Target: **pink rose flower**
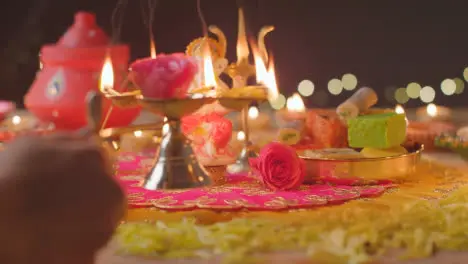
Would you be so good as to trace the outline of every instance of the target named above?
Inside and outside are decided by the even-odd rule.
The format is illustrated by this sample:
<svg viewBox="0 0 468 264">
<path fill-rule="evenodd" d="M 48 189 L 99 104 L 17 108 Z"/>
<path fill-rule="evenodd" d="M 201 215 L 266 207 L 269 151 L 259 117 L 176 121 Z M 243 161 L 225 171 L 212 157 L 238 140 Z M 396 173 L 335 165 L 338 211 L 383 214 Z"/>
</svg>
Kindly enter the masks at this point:
<svg viewBox="0 0 468 264">
<path fill-rule="evenodd" d="M 275 142 L 274 142 L 267 145 L 262 149 L 258 158 L 251 158 L 249 161 L 251 167 L 260 177 L 265 186 L 272 190 L 281 190 L 281 191 L 298 189 L 303 182 L 305 177 L 305 164 L 298 156 L 295 150 L 290 146 Z"/>
<path fill-rule="evenodd" d="M 130 77 L 135 84 L 141 89 L 143 96 L 150 98 L 166 99 L 169 98 L 182 98 L 187 96 L 187 92 L 199 68 L 193 58 L 189 57 L 182 53 L 175 53 L 173 54 L 160 54 L 154 59 L 148 58 L 135 61 L 131 66 L 131 72 Z"/>
</svg>

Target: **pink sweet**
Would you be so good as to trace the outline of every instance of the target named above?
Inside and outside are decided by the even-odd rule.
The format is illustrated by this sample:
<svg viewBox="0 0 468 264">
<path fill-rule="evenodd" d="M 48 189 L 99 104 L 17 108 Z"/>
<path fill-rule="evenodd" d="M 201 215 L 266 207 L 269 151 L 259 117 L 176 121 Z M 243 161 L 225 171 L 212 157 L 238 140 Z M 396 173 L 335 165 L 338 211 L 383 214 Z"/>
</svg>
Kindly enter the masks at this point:
<svg viewBox="0 0 468 264">
<path fill-rule="evenodd" d="M 173 54 L 159 54 L 155 59 L 148 58 L 135 61 L 131 66 L 131 72 L 130 77 L 135 84 L 141 89 L 143 96 L 150 98 L 164 99 L 171 98 L 183 98 L 187 96 L 187 92 L 192 81 L 198 70 L 198 67 L 195 61 L 191 58 L 182 53 L 175 53 Z"/>
</svg>

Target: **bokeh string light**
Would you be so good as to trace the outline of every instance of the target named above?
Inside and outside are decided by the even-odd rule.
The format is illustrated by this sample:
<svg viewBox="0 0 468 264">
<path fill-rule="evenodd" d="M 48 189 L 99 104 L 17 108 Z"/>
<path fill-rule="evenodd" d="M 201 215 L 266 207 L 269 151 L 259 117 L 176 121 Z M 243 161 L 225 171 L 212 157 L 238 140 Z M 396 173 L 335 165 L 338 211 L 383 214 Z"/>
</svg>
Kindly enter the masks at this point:
<svg viewBox="0 0 468 264">
<path fill-rule="evenodd" d="M 328 91 L 333 95 L 339 95 L 343 90 L 343 84 L 341 80 L 337 79 L 333 79 L 328 82 Z"/>
<path fill-rule="evenodd" d="M 420 84 L 415 82 L 412 82 L 407 85 L 406 90 L 407 96 L 412 99 L 416 99 L 419 98 L 420 94 L 422 88 Z"/>
<path fill-rule="evenodd" d="M 411 99 L 420 99 L 422 103 L 429 104 L 434 102 L 438 91 L 431 86 L 427 85 L 423 87 L 417 82 L 411 82 L 405 87 L 400 87 L 390 86 L 385 89 L 385 98 L 389 101 L 395 101 L 399 104 L 405 104 Z M 332 95 L 338 95 L 345 91 L 343 90 L 352 91 L 358 87 L 358 81 L 356 76 L 351 73 L 347 73 L 342 76 L 341 80 L 337 78 L 334 78 L 329 81 L 327 86 L 328 92 Z M 468 67 L 466 67 L 463 72 L 463 79 L 458 77 L 454 78 L 447 78 L 442 81 L 440 85 L 440 89 L 444 95 L 449 96 L 462 94 L 465 89 L 465 81 L 468 82 Z M 302 96 L 307 97 L 314 95 L 314 102 L 318 102 L 322 103 L 328 100 L 327 93 L 320 90 L 316 90 L 314 84 L 311 80 L 305 79 L 298 84 L 297 90 Z M 281 103 L 283 98 L 279 99 Z M 321 100 L 317 100 L 319 96 Z"/>
<path fill-rule="evenodd" d="M 283 94 L 279 94 L 274 100 L 270 101 L 270 104 L 273 109 L 278 110 L 282 109 L 285 106 L 286 102 L 286 98 Z"/>
<path fill-rule="evenodd" d="M 403 87 L 396 89 L 395 94 L 395 100 L 400 104 L 404 104 L 408 102 L 409 100 L 409 98 L 407 94 L 406 88 L 401 88 Z"/>
<path fill-rule="evenodd" d="M 456 86 L 455 94 L 462 94 L 464 91 L 465 86 L 465 82 L 460 78 L 454 78 L 453 81 L 455 82 Z"/>
<path fill-rule="evenodd" d="M 305 97 L 311 96 L 314 92 L 315 86 L 313 82 L 309 80 L 306 79 L 306 80 L 301 81 L 298 86 L 298 93 Z"/>
<path fill-rule="evenodd" d="M 357 86 L 358 83 L 357 78 L 356 76 L 350 73 L 348 73 L 343 75 L 341 81 L 344 89 L 349 91 L 354 90 Z"/>
<path fill-rule="evenodd" d="M 426 86 L 421 89 L 420 94 L 419 96 L 422 102 L 426 103 L 430 103 L 434 101 L 435 97 L 436 94 L 435 89 L 430 86 Z"/>
<path fill-rule="evenodd" d="M 454 80 L 450 79 L 445 79 L 441 82 L 441 84 L 440 86 L 442 91 L 445 95 L 449 96 L 454 94 L 456 90 L 456 84 Z"/>
</svg>

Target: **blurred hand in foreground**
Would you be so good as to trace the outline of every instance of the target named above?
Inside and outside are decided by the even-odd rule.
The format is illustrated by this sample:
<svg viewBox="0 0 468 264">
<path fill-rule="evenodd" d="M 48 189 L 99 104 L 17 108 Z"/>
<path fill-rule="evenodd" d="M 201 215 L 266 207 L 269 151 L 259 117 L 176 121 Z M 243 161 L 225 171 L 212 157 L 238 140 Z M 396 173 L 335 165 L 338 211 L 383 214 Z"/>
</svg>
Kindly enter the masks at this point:
<svg viewBox="0 0 468 264">
<path fill-rule="evenodd" d="M 125 197 L 119 185 L 112 177 L 112 170 L 99 144 L 91 139 L 85 139 L 67 135 L 55 135 L 48 137 L 29 137 L 19 138 L 10 144 L 0 154 L 0 263 L 19 264 L 92 264 L 97 251 L 107 243 L 125 212 Z"/>
</svg>

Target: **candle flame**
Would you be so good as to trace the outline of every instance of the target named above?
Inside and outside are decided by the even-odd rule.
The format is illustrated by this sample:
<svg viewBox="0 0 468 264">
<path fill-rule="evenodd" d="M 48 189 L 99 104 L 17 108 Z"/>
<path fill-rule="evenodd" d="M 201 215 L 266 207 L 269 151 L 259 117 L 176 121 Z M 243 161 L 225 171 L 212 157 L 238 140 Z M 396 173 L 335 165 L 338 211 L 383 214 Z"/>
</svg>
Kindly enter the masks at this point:
<svg viewBox="0 0 468 264">
<path fill-rule="evenodd" d="M 396 105 L 395 109 L 395 113 L 400 114 L 404 114 L 405 112 L 404 108 L 400 105 Z"/>
<path fill-rule="evenodd" d="M 303 101 L 300 95 L 296 93 L 295 92 L 292 96 L 287 99 L 286 106 L 287 110 L 293 112 L 304 112 L 305 110 L 305 106 Z"/>
<path fill-rule="evenodd" d="M 203 62 L 204 82 L 204 86 L 207 87 L 216 87 L 217 84 L 216 81 L 213 65 L 210 49 L 209 44 L 206 40 L 203 45 L 204 45 L 203 50 Z"/>
<path fill-rule="evenodd" d="M 110 57 L 108 55 L 105 60 L 101 73 L 100 82 L 100 91 L 104 93 L 109 90 L 112 90 L 114 86 L 114 75 L 112 62 Z"/>
<path fill-rule="evenodd" d="M 250 119 L 254 119 L 258 118 L 259 114 L 259 109 L 257 107 L 253 106 L 249 108 L 248 112 L 248 116 Z"/>
<path fill-rule="evenodd" d="M 273 102 L 279 95 L 276 79 L 274 65 L 274 61 L 273 56 L 270 56 L 269 64 L 267 68 L 255 44 L 251 41 L 251 45 L 254 58 L 256 74 L 256 82 L 259 84 L 263 84 L 268 90 L 268 99 Z"/>
<path fill-rule="evenodd" d="M 243 131 L 239 131 L 237 134 L 237 139 L 238 141 L 242 141 L 245 140 L 245 133 Z"/>
<path fill-rule="evenodd" d="M 156 57 L 156 48 L 155 41 L 152 39 L 151 38 L 150 45 L 150 55 L 152 59 L 155 59 Z"/>
<path fill-rule="evenodd" d="M 434 117 L 437 115 L 438 111 L 437 106 L 435 104 L 431 103 L 432 104 L 428 104 L 426 108 L 426 111 L 429 116 Z"/>
<path fill-rule="evenodd" d="M 238 36 L 236 48 L 237 60 L 238 63 L 244 60 L 247 60 L 249 55 L 249 48 L 247 39 L 246 34 L 245 26 L 245 22 L 243 10 L 242 8 L 239 8 L 238 15 Z"/>
</svg>

